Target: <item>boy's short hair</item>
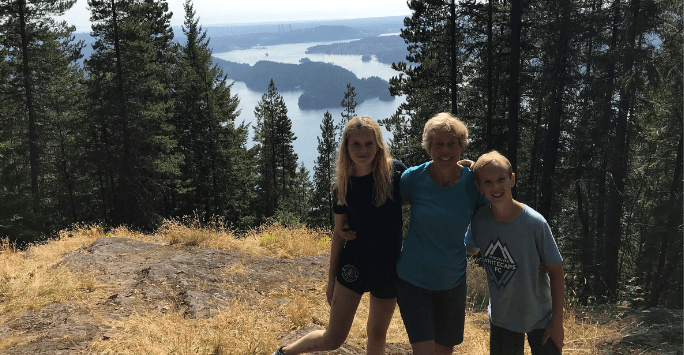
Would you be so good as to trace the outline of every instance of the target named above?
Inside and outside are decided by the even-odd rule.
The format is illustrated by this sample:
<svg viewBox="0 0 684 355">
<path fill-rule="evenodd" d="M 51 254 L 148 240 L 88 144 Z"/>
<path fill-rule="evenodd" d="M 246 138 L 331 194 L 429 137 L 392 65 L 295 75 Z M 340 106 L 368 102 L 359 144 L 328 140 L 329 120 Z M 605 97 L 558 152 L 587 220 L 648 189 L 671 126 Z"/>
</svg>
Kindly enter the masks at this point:
<svg viewBox="0 0 684 355">
<path fill-rule="evenodd" d="M 513 174 L 511 162 L 504 156 L 497 151 L 495 150 L 480 156 L 472 167 L 473 172 L 477 181 L 479 181 L 478 170 L 479 170 L 490 164 L 500 166 L 508 170 L 509 175 Z"/>
</svg>

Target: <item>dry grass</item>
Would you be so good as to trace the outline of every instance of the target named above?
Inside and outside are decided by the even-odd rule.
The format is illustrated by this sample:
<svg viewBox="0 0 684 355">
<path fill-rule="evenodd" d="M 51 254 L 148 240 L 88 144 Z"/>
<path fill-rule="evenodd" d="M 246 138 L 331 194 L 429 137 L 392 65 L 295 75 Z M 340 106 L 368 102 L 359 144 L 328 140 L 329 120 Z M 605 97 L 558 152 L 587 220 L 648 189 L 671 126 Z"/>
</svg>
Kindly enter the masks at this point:
<svg viewBox="0 0 684 355">
<path fill-rule="evenodd" d="M 170 245 L 179 244 L 190 246 L 197 246 L 203 248 L 212 248 L 243 251 L 255 255 L 267 256 L 283 258 L 295 258 L 305 256 L 317 255 L 329 251 L 330 237 L 326 231 L 301 227 L 286 226 L 278 223 L 267 224 L 239 236 L 217 224 L 201 225 L 197 222 L 187 223 L 175 220 L 166 220 L 156 233 L 157 237 L 167 241 Z"/>
<path fill-rule="evenodd" d="M 83 302 L 100 296 L 105 287 L 97 282 L 94 273 L 74 274 L 59 265 L 62 255 L 103 237 L 119 237 L 159 243 L 195 246 L 205 248 L 235 249 L 258 255 L 292 258 L 323 253 L 329 250 L 329 239 L 325 231 L 271 224 L 263 226 L 240 236 L 220 227 L 173 221 L 167 221 L 154 235 L 145 235 L 121 228 L 106 232 L 99 226 L 83 226 L 61 232 L 57 238 L 46 243 L 30 246 L 25 250 L 16 250 L 5 238 L 0 245 L 0 323 L 9 316 L 75 298 Z M 116 335 L 111 339 L 94 343 L 90 347 L 93 352 L 112 354 L 270 354 L 279 346 L 278 339 L 281 334 L 312 325 L 326 328 L 330 309 L 325 300 L 325 282 L 320 280 L 295 278 L 292 288 L 274 290 L 265 297 L 237 297 L 210 319 L 186 319 L 180 312 L 138 314 L 122 320 L 113 320 L 93 314 L 99 322 L 114 327 Z M 607 315 L 603 318 L 595 314 L 579 311 L 569 307 L 565 318 L 566 354 L 607 354 L 611 352 L 604 340 L 615 336 L 629 324 Z M 477 355 L 488 354 L 487 286 L 484 271 L 472 263 L 468 265 L 468 310 L 465 332 L 465 342 L 457 347 L 456 353 Z M 363 296 L 349 336 L 351 342 L 362 346 L 366 344 L 365 329 L 369 304 L 368 295 Z M 409 344 L 398 310 L 394 314 L 387 336 L 388 342 Z M 20 339 L 10 337 L 0 340 L 0 350 L 14 343 L 21 343 L 31 340 L 25 336 Z M 228 273 L 244 273 L 246 265 L 236 264 L 222 271 Z"/>
<path fill-rule="evenodd" d="M 0 318 L 37 309 L 72 298 L 84 297 L 101 289 L 102 285 L 97 283 L 94 272 L 77 275 L 72 274 L 66 267 L 59 265 L 62 255 L 91 243 L 104 235 L 102 228 L 95 226 L 84 226 L 60 232 L 57 238 L 46 243 L 30 245 L 24 250 L 18 250 L 6 239 L 0 240 Z"/>
<path fill-rule="evenodd" d="M 215 316 L 207 319 L 187 319 L 178 313 L 134 315 L 123 321 L 111 322 L 117 329 L 116 337 L 108 340 L 95 342 L 91 346 L 94 352 L 106 354 L 224 354 L 228 355 L 255 354 L 270 354 L 277 346 L 276 336 L 283 330 L 272 325 L 278 323 L 272 313 L 263 311 L 258 304 L 250 304 L 244 301 L 233 300 Z"/>
</svg>

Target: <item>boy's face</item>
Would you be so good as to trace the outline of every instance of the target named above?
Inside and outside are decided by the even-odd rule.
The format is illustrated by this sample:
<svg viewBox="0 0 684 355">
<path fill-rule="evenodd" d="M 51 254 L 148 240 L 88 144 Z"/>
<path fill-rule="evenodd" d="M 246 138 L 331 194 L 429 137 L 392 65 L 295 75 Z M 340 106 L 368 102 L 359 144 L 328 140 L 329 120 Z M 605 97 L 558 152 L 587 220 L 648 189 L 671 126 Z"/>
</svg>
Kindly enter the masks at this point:
<svg viewBox="0 0 684 355">
<path fill-rule="evenodd" d="M 493 204 L 510 201 L 512 198 L 511 190 L 515 184 L 515 177 L 514 173 L 509 173 L 508 169 L 497 164 L 490 164 L 478 170 L 478 179 L 476 181 L 476 185 L 479 191 Z"/>
</svg>

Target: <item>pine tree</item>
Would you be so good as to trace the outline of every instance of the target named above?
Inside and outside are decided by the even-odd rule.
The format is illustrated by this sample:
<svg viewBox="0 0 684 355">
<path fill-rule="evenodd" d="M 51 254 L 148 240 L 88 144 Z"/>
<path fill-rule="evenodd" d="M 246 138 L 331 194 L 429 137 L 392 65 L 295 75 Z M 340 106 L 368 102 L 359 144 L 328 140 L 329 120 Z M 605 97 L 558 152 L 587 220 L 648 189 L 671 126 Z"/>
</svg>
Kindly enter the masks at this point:
<svg viewBox="0 0 684 355">
<path fill-rule="evenodd" d="M 349 82 L 346 87 L 347 91 L 345 92 L 344 97 L 341 103 L 343 110 L 341 113 L 342 118 L 338 126 L 339 136 L 341 137 L 343 133 L 344 129 L 346 125 L 352 118 L 356 117 L 356 112 L 355 110 L 358 103 L 354 100 L 357 95 L 354 88 Z"/>
<path fill-rule="evenodd" d="M 200 26 L 191 2 L 187 0 L 184 5 L 185 11 L 185 22 L 182 29 L 188 40 L 181 49 L 178 67 L 178 78 L 175 90 L 177 96 L 174 122 L 178 144 L 176 150 L 183 158 L 180 180 L 180 200 L 175 208 L 177 214 L 186 214 L 197 213 L 208 218 L 219 216 L 227 218 L 228 222 L 238 224 L 246 211 L 241 205 L 250 203 L 243 192 L 252 191 L 249 187 L 251 179 L 238 167 L 246 164 L 245 129 L 236 128 L 234 122 L 238 115 L 237 106 L 239 102 L 237 96 L 231 94 L 232 85 L 227 84 L 227 79 L 219 67 L 213 64 L 207 36 Z"/>
<path fill-rule="evenodd" d="M 60 172 L 59 162 L 64 161 L 66 150 L 54 149 L 60 145 L 60 133 L 66 133 L 63 128 L 78 118 L 78 97 L 73 98 L 68 90 L 74 89 L 73 95 L 77 95 L 79 74 L 74 62 L 80 57 L 81 43 L 72 43 L 75 27 L 53 19 L 73 6 L 75 1 L 18 1 L 5 1 L 0 4 L 0 52 L 3 56 L 0 72 L 1 84 L 0 99 L 3 107 L 0 111 L 3 122 L 2 134 L 0 138 L 0 155 L 5 156 L 0 161 L 0 182 L 3 192 L 0 207 L 0 235 L 11 235 L 21 243 L 33 241 L 42 235 L 62 226 L 64 222 L 57 210 L 61 211 L 61 193 L 68 188 Z M 74 137 L 65 137 L 69 142 Z"/>
<path fill-rule="evenodd" d="M 263 95 L 261 100 L 257 105 L 254 112 L 258 123 L 254 126 L 255 134 L 254 140 L 257 153 L 258 185 L 259 200 L 262 205 L 260 210 L 261 216 L 267 218 L 273 215 L 278 208 L 280 202 L 287 199 L 291 195 L 297 167 L 297 157 L 292 144 L 296 138 L 291 130 L 291 122 L 287 114 L 287 108 L 281 95 L 278 92 L 272 79 L 268 87 L 268 92 Z"/>
<path fill-rule="evenodd" d="M 321 132 L 321 136 L 317 137 L 318 143 L 317 149 L 319 154 L 315 162 L 314 173 L 314 190 L 312 196 L 312 219 L 316 225 L 332 228 L 334 225 L 334 217 L 332 208 L 336 198 L 332 196 L 331 192 L 335 176 L 335 171 L 337 144 L 334 124 L 330 113 L 327 110 L 320 126 Z"/>
<path fill-rule="evenodd" d="M 408 45 L 407 62 L 393 63 L 392 67 L 401 74 L 390 79 L 390 91 L 393 96 L 405 95 L 407 101 L 401 104 L 396 113 L 397 117 L 408 118 L 411 134 L 420 134 L 426 121 L 437 113 L 444 112 L 458 113 L 459 102 L 458 95 L 458 87 L 462 82 L 462 73 L 457 69 L 465 60 L 461 51 L 463 44 L 462 34 L 457 28 L 460 15 L 457 11 L 455 0 L 412 0 L 407 3 L 413 13 L 411 17 L 405 18 L 401 36 Z M 411 149 L 417 154 L 409 160 L 419 160 L 425 156 L 419 149 Z"/>
<path fill-rule="evenodd" d="M 101 180 L 100 188 L 101 204 L 105 219 L 110 224 L 117 225 L 125 223 L 142 228 L 153 228 L 168 212 L 167 205 L 174 186 L 168 182 L 174 181 L 179 173 L 180 156 L 170 151 L 177 143 L 170 123 L 172 106 L 170 92 L 176 47 L 172 42 L 173 33 L 169 23 L 171 14 L 165 1 L 109 0 L 89 0 L 93 34 L 96 38 L 91 58 L 84 62 L 89 76 L 90 98 L 94 104 L 90 115 L 93 119 L 91 128 L 95 146 L 91 159 L 97 163 L 97 170 Z"/>
<path fill-rule="evenodd" d="M 309 177 L 309 172 L 303 163 L 301 163 L 292 182 L 291 193 L 288 198 L 281 203 L 277 210 L 276 215 L 281 221 L 287 224 L 308 224 L 310 214 L 312 210 L 311 195 L 314 187 Z"/>
</svg>

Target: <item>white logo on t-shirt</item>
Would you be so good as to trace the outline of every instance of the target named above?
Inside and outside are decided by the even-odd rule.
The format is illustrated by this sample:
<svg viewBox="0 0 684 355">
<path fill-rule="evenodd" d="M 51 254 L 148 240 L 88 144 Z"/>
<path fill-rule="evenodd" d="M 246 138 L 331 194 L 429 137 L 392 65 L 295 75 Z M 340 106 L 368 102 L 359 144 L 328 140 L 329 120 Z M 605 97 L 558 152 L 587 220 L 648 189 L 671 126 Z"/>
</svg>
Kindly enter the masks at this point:
<svg viewBox="0 0 684 355">
<path fill-rule="evenodd" d="M 490 244 L 483 256 L 482 261 L 490 279 L 498 288 L 505 287 L 510 280 L 517 269 L 517 264 L 510 254 L 505 244 L 502 244 L 498 238 L 495 242 L 490 242 Z"/>
</svg>

